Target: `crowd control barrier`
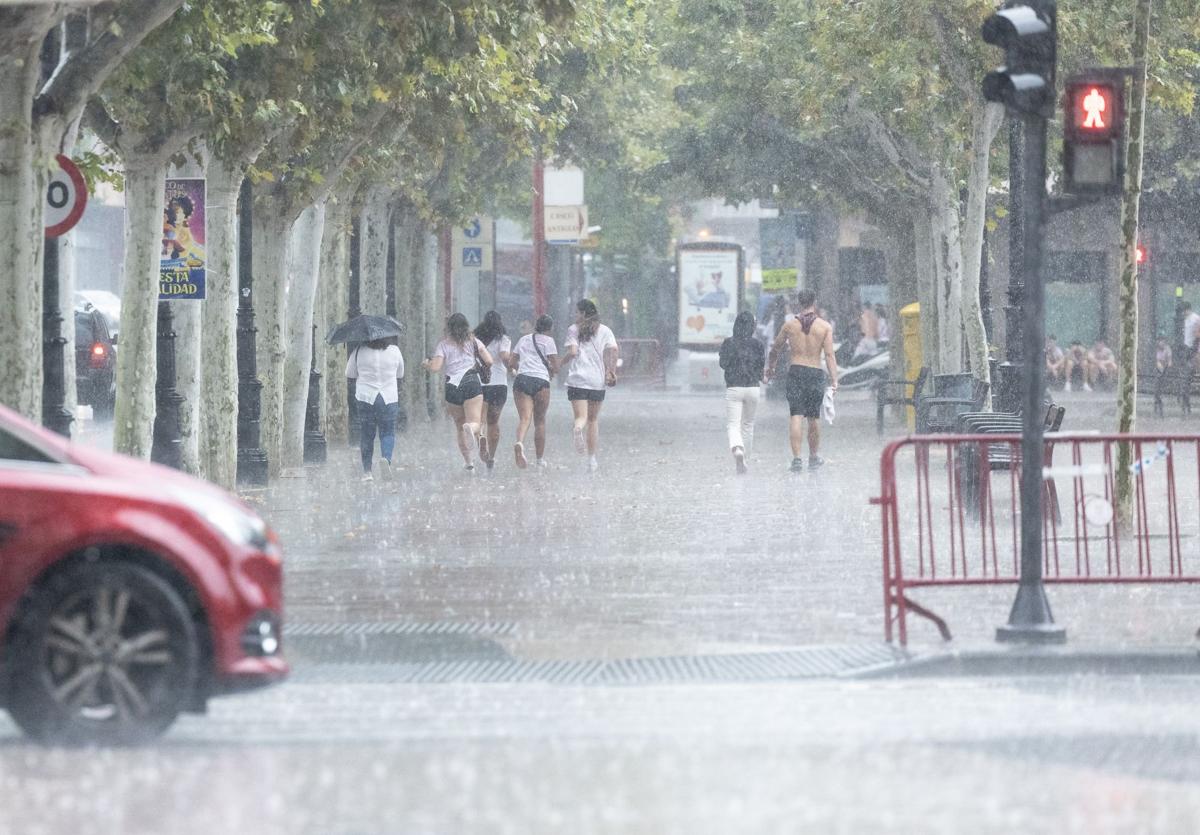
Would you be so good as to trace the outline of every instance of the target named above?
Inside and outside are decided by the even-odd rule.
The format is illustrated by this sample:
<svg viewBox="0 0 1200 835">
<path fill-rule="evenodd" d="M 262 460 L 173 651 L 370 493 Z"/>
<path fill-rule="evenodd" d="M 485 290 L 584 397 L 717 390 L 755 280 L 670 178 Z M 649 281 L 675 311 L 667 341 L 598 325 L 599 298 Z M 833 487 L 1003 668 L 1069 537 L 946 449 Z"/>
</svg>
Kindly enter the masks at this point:
<svg viewBox="0 0 1200 835">
<path fill-rule="evenodd" d="M 1043 476 L 1043 575 L 1045 584 L 1175 584 L 1200 582 L 1200 436 L 1051 433 L 1046 436 Z M 1020 477 L 1021 439 L 1019 435 L 940 435 L 903 438 L 888 445 L 880 457 L 881 493 L 870 501 L 881 508 L 885 639 L 907 645 L 907 616 L 910 612 L 932 620 L 946 640 L 951 637 L 946 621 L 914 600 L 912 592 L 924 588 L 1017 584 L 1020 576 Z M 1120 447 L 1130 445 L 1131 510 L 1125 523 L 1114 509 Z"/>
</svg>

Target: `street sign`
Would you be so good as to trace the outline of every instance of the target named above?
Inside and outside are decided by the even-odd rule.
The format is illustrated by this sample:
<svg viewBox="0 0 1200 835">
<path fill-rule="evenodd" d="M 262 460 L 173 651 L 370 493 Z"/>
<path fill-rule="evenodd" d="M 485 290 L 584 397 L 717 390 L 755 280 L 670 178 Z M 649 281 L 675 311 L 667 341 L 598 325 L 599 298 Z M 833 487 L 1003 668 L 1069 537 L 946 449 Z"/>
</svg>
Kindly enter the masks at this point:
<svg viewBox="0 0 1200 835">
<path fill-rule="evenodd" d="M 493 242 L 492 238 L 493 222 L 490 216 L 479 215 L 468 218 L 464 223 L 452 229 L 453 266 L 455 270 L 475 270 L 490 271 L 492 267 Z"/>
<path fill-rule="evenodd" d="M 546 205 L 545 210 L 545 239 L 547 244 L 568 245 L 575 245 L 587 237 L 588 217 L 586 205 L 559 206 Z"/>
<path fill-rule="evenodd" d="M 87 201 L 88 194 L 84 178 L 76 165 L 65 155 L 60 154 L 56 156 L 57 168 L 52 172 L 47 188 L 44 215 L 45 237 L 55 238 L 64 234 L 74 227 L 82 217 Z"/>
</svg>

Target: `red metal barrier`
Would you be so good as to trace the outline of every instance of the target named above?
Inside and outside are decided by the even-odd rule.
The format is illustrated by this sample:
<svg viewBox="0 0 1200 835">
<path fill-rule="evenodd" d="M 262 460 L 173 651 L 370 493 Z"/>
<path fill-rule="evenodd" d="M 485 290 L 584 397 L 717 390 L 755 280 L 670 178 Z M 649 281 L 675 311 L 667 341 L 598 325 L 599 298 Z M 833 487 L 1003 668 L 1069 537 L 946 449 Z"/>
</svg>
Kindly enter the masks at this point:
<svg viewBox="0 0 1200 835">
<path fill-rule="evenodd" d="M 620 362 L 619 379 L 624 382 L 637 383 L 645 383 L 664 388 L 666 381 L 665 365 L 660 341 L 653 339 L 623 339 L 618 339 Z"/>
<path fill-rule="evenodd" d="M 1200 583 L 1200 435 L 1113 435 L 1056 433 L 1047 436 L 1043 496 L 1043 571 L 1046 584 Z M 881 457 L 881 496 L 870 501 L 881 508 L 883 570 L 886 640 L 907 644 L 906 614 L 910 611 L 933 621 L 947 640 L 951 634 L 942 618 L 910 599 L 909 590 L 925 587 L 980 586 L 1018 583 L 1020 560 L 1020 435 L 942 435 L 904 438 L 887 446 Z M 1113 510 L 1119 452 L 1123 443 L 1131 446 L 1132 513 L 1126 527 Z"/>
</svg>

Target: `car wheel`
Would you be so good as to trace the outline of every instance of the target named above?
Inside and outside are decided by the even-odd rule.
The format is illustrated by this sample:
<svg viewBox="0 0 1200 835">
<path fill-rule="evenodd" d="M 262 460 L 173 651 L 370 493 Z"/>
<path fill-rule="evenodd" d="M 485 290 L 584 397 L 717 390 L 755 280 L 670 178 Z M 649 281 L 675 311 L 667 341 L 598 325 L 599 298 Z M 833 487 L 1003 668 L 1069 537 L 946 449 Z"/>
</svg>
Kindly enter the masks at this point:
<svg viewBox="0 0 1200 835">
<path fill-rule="evenodd" d="M 162 733 L 191 700 L 197 684 L 200 657 L 197 630 L 185 603 L 167 582 L 143 566 L 112 561 L 78 563 L 54 574 L 26 599 L 13 632 L 10 647 L 12 693 L 8 707 L 13 718 L 30 737 L 40 741 L 67 744 L 132 744 L 152 739 Z"/>
</svg>

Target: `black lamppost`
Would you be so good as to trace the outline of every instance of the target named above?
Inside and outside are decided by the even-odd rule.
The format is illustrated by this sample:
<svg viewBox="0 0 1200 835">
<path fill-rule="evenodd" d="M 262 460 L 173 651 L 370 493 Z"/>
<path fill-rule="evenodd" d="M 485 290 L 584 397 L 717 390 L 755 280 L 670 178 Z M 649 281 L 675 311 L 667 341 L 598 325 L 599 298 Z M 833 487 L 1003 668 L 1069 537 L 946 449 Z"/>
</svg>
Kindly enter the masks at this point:
<svg viewBox="0 0 1200 835">
<path fill-rule="evenodd" d="M 266 485 L 268 481 L 268 461 L 266 453 L 261 447 L 261 395 L 262 383 L 257 378 L 255 317 L 252 302 L 253 271 L 252 264 L 252 188 L 248 178 L 243 180 L 239 197 L 239 302 L 237 319 L 238 408 L 237 431 L 237 480 L 239 484 Z"/>
<path fill-rule="evenodd" d="M 43 271 L 43 426 L 69 438 L 73 414 L 65 408 L 65 362 L 64 349 L 67 341 L 62 334 L 63 317 L 60 312 L 59 255 L 59 240 L 55 238 L 46 238 Z"/>
<path fill-rule="evenodd" d="M 156 379 L 155 388 L 156 410 L 153 427 L 151 458 L 153 462 L 177 469 L 182 468 L 182 441 L 180 419 L 180 406 L 185 400 L 177 391 L 175 343 L 176 334 L 173 330 L 173 314 L 169 302 L 159 300 L 157 311 L 156 362 Z"/>
<path fill-rule="evenodd" d="M 320 428 L 320 380 L 322 375 L 317 370 L 317 327 L 314 323 L 312 330 L 312 357 L 305 420 L 304 447 L 303 456 L 306 464 L 324 464 L 327 456 L 327 446 L 325 437 Z"/>
</svg>

